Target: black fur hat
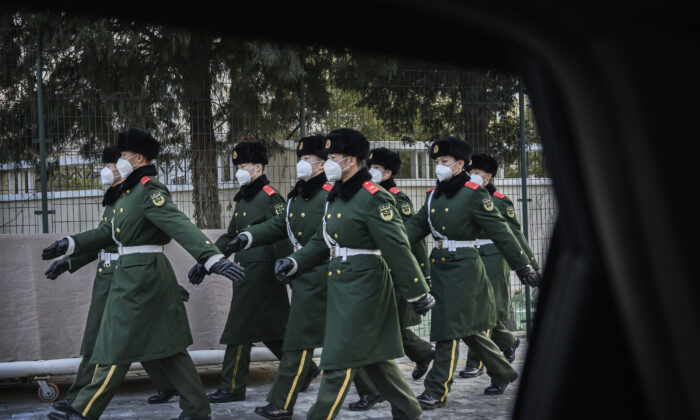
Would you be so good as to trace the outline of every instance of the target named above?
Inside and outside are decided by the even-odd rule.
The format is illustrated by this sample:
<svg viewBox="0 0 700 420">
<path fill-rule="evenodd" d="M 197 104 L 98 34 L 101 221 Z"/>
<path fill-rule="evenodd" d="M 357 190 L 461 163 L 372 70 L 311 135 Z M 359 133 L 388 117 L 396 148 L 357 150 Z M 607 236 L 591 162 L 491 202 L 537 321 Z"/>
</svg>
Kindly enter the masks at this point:
<svg viewBox="0 0 700 420">
<path fill-rule="evenodd" d="M 450 135 L 449 137 L 437 140 L 430 146 L 429 154 L 431 159 L 434 159 L 438 157 L 448 155 L 453 157 L 458 160 L 465 160 L 465 166 L 470 164 L 471 153 L 472 151 L 471 146 L 466 142 Z"/>
<path fill-rule="evenodd" d="M 303 155 L 314 155 L 325 159 L 325 153 L 323 148 L 324 144 L 324 136 L 320 134 L 304 137 L 300 139 L 296 149 L 296 153 L 299 158 Z"/>
<path fill-rule="evenodd" d="M 473 169 L 480 169 L 495 176 L 498 169 L 498 162 L 492 157 L 486 154 L 481 153 L 472 155 L 472 162 L 470 166 L 469 164 L 468 170 Z"/>
<path fill-rule="evenodd" d="M 117 164 L 116 163 L 120 157 L 120 152 L 116 145 L 112 145 L 104 148 L 102 154 L 102 163 L 106 164 L 111 163 Z"/>
<path fill-rule="evenodd" d="M 139 128 L 130 128 L 125 132 L 119 133 L 117 145 L 120 151 L 130 151 L 144 155 L 149 160 L 156 159 L 159 154 L 160 148 L 159 142 L 153 138 L 150 132 Z"/>
<path fill-rule="evenodd" d="M 401 166 L 401 160 L 399 154 L 391 150 L 384 147 L 371 149 L 368 161 L 368 165 L 376 164 L 382 166 L 386 169 L 392 171 L 392 177 L 398 175 L 399 170 Z"/>
<path fill-rule="evenodd" d="M 362 133 L 356 130 L 347 128 L 340 128 L 332 131 L 325 136 L 324 151 L 326 156 L 331 153 L 338 153 L 356 157 L 360 161 L 367 159 L 370 145 L 369 142 Z"/>
<path fill-rule="evenodd" d="M 258 164 L 267 165 L 269 156 L 267 151 L 263 144 L 257 141 L 246 141 L 237 144 L 233 150 L 233 163 L 237 165 L 248 162 Z"/>
</svg>

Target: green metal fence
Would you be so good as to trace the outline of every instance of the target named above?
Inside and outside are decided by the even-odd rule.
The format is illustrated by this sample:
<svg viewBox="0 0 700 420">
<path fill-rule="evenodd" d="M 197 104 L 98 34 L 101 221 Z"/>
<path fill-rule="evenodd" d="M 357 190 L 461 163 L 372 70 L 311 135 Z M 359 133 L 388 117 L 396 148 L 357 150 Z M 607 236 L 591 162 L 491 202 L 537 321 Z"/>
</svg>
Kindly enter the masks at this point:
<svg viewBox="0 0 700 420">
<path fill-rule="evenodd" d="M 112 20 L 88 21 L 67 16 L 40 16 L 12 13 L 2 15 L 0 53 L 2 78 L 0 86 L 0 234 L 69 233 L 93 228 L 100 218 L 99 155 L 103 146 L 115 143 L 116 133 L 132 125 L 148 129 L 164 144 L 157 163 L 159 178 L 167 185 L 179 207 L 201 228 L 225 228 L 233 213 L 233 198 L 238 189 L 231 152 L 237 142 L 255 138 L 264 141 L 273 156 L 266 170 L 272 184 L 284 195 L 295 183 L 294 141 L 302 134 L 322 133 L 342 126 L 361 130 L 375 147 L 384 146 L 399 151 L 403 161 L 397 182 L 418 208 L 424 203 L 425 191 L 434 185 L 433 165 L 426 152 L 429 141 L 452 134 L 468 140 L 475 151 L 496 155 L 500 168 L 494 184 L 515 202 L 517 215 L 525 227 L 537 259 L 543 265 L 558 208 L 544 162 L 531 108 L 516 76 L 489 71 L 476 71 L 389 57 L 378 57 L 345 50 L 331 50 L 318 46 L 296 46 L 220 38 L 148 26 L 137 27 Z M 183 45 L 206 45 L 212 52 L 203 71 L 178 66 L 176 60 L 166 64 L 158 45 L 165 39 L 188 41 L 168 53 L 176 55 Z M 513 328 L 525 329 L 528 299 L 536 300 L 512 275 Z M 217 185 L 198 183 L 194 173 L 213 175 Z M 150 61 L 148 66 L 138 62 L 128 48 L 140 47 L 141 59 Z M 425 337 L 429 331 L 429 315 L 416 330 Z"/>
</svg>

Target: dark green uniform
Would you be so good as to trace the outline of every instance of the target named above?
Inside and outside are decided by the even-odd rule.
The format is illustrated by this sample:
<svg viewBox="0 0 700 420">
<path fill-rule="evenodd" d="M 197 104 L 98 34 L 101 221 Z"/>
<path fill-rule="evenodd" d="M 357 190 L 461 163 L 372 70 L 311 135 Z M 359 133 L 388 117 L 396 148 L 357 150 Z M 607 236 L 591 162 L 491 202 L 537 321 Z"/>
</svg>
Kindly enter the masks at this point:
<svg viewBox="0 0 700 420">
<path fill-rule="evenodd" d="M 117 246 L 114 244 L 101 250 L 108 254 L 107 258 L 101 258 L 106 254 L 88 253 L 74 254 L 68 257 L 70 264 L 69 272 L 72 273 L 76 271 L 100 257 L 92 290 L 92 295 L 82 342 L 80 352 L 83 357 L 79 366 L 76 378 L 66 394 L 66 399 L 73 400 L 81 389 L 90 383 L 95 370 L 95 364 L 89 363 L 92 354 L 111 284 L 116 262 L 109 257 L 117 255 Z M 167 378 L 167 375 L 158 361 L 142 362 L 142 364 L 158 392 L 163 392 L 174 388 Z M 111 205 L 106 204 L 100 223 L 110 224 L 113 214 Z"/>
<path fill-rule="evenodd" d="M 422 411 L 410 388 L 392 359 L 404 356 L 401 339 L 394 287 L 391 280 L 389 269 L 401 291 L 401 295 L 410 299 L 424 295 L 429 291 L 419 266 L 412 254 L 393 196 L 370 181 L 371 177 L 366 169 L 362 169 L 344 183 L 337 183 L 329 195 L 323 224 L 305 246 L 291 256 L 297 263 L 299 272 L 303 273 L 312 270 L 329 257 L 329 247 L 334 248 L 327 266 L 328 296 L 325 332 L 321 365 L 324 372 L 317 400 L 307 416 L 312 419 L 336 417 L 348 390 L 350 382 L 359 368 L 363 367 L 378 390 L 392 405 L 392 412 L 395 418 L 416 418 Z"/>
<path fill-rule="evenodd" d="M 157 247 L 167 244 L 173 238 L 185 248 L 198 262 L 203 263 L 221 253 L 173 202 L 166 187 L 154 178 L 155 168 L 149 165 L 134 171 L 121 186 L 124 192 L 113 206 L 111 223 L 103 223 L 95 229 L 72 236 L 75 246 L 74 253 L 78 254 L 94 252 L 117 243 L 120 255 L 114 263 L 113 277 L 91 360 L 97 366 L 92 382 L 81 390 L 72 403 L 73 408 L 88 419 L 98 418 L 116 391 L 131 362 L 159 360 L 180 396 L 180 406 L 186 416 L 207 417 L 210 411 L 204 388 L 186 349 L 192 342 L 187 316 L 179 291 L 175 275 L 167 258 Z"/>
<path fill-rule="evenodd" d="M 503 352 L 511 350 L 516 338 L 503 323 L 510 319 L 510 305 L 509 282 L 511 268 L 494 243 L 488 243 L 478 247 L 479 254 L 482 260 L 494 292 L 497 315 L 497 324 L 490 332 L 490 338 Z M 537 262 L 517 220 L 513 203 L 507 196 L 496 191 L 494 186 L 489 189 L 495 207 L 505 218 L 524 252 L 530 260 L 530 264 L 535 270 L 539 269 Z M 468 354 L 467 366 L 480 369 L 482 364 L 471 350 Z M 484 232 L 478 237 L 488 240 L 488 235 Z"/>
<path fill-rule="evenodd" d="M 414 362 L 421 361 L 430 355 L 432 348 L 431 344 L 417 336 L 409 327 L 421 324 L 421 316 L 415 313 L 412 307 L 400 293 L 398 285 L 394 282 L 397 306 L 403 348 L 406 356 Z M 392 194 L 396 201 L 396 209 L 404 222 L 414 215 L 413 205 L 409 197 L 395 186 L 394 178 L 390 178 L 379 184 Z M 411 252 L 415 257 L 425 278 L 431 274 L 426 241 L 422 239 L 411 244 Z M 360 371 L 355 377 L 354 382 L 359 395 L 377 395 L 378 392 L 364 372 Z"/>
<path fill-rule="evenodd" d="M 325 326 L 326 306 L 326 264 L 322 263 L 294 279 L 291 285 L 292 289 L 291 304 L 288 323 L 284 338 L 283 353 L 272 387 L 267 396 L 267 401 L 284 410 L 292 410 L 300 388 L 312 363 L 313 349 L 322 346 Z M 269 244 L 290 237 L 295 249 L 301 249 L 313 235 L 322 219 L 326 195 L 332 187 L 326 183 L 326 175 L 322 173 L 306 181 L 300 181 L 290 195 L 285 213 L 281 213 L 266 222 L 252 226 L 246 230 L 251 236 L 251 247 Z"/>
<path fill-rule="evenodd" d="M 486 232 L 512 266 L 519 268 L 527 265 L 528 261 L 504 218 L 496 209 L 488 192 L 477 184 L 469 182 L 466 173 L 462 172 L 439 184 L 437 192 L 435 188 L 428 191 L 428 198 L 417 215 L 406 221 L 406 228 L 409 240 L 415 241 L 432 233 L 437 243 L 431 254 L 432 293 L 437 301 L 432 310 L 431 329 L 431 341 L 437 341 L 435 361 L 425 380 L 425 392 L 435 399 L 444 402 L 451 386 L 458 356 L 458 341 L 466 336 L 468 345 L 477 352 L 486 365 L 490 376 L 497 382 L 510 382 L 518 376 L 498 349 L 483 333 L 496 324 L 496 310 L 493 291 L 477 250 L 473 245 L 448 243 L 448 241 L 474 241 L 482 230 Z"/>
<path fill-rule="evenodd" d="M 273 270 L 274 260 L 288 255 L 293 251 L 287 238 L 271 244 L 243 250 L 234 254 L 234 261 L 245 269 L 245 277 L 243 281 L 233 284 L 233 293 L 228 318 L 220 342 L 227 345 L 222 370 L 222 381 L 218 389 L 240 396 L 245 395 L 252 343 L 263 342 L 278 358 L 282 358 L 282 342 L 287 324 L 289 311 L 289 302 L 286 287 L 275 279 Z M 226 233 L 216 240 L 216 245 L 222 249 L 239 233 L 254 225 L 259 224 L 285 212 L 285 201 L 270 185 L 266 176 L 262 175 L 241 189 L 234 198 L 236 202 L 233 215 Z"/>
</svg>

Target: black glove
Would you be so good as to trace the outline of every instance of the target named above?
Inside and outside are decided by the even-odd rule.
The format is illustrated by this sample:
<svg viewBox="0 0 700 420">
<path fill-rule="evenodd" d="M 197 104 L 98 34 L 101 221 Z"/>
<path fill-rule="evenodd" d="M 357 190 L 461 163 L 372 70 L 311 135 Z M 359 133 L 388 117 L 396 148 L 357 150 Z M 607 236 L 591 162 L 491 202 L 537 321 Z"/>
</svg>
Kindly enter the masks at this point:
<svg viewBox="0 0 700 420">
<path fill-rule="evenodd" d="M 229 242 L 224 250 L 224 253 L 227 257 L 240 250 L 244 248 L 248 243 L 248 236 L 242 233 L 240 233 Z"/>
<path fill-rule="evenodd" d="M 243 280 L 244 276 L 244 269 L 240 266 L 236 264 L 225 258 L 222 258 L 213 265 L 209 271 L 209 274 L 213 273 L 221 275 L 226 277 L 234 282 Z"/>
<path fill-rule="evenodd" d="M 68 248 L 69 244 L 68 239 L 64 238 L 53 243 L 42 251 L 42 260 L 50 260 L 58 257 L 64 255 Z"/>
<path fill-rule="evenodd" d="M 283 283 L 288 283 L 289 279 L 287 275 L 294 267 L 294 261 L 290 258 L 283 258 L 279 259 L 275 262 L 274 271 L 275 275 L 278 280 Z"/>
<path fill-rule="evenodd" d="M 425 315 L 435 304 L 435 300 L 433 296 L 428 293 L 419 299 L 412 302 L 414 312 L 421 315 Z"/>
<path fill-rule="evenodd" d="M 191 284 L 197 285 L 201 283 L 206 275 L 208 274 L 203 264 L 198 263 L 191 268 L 188 273 L 188 278 Z"/>
<path fill-rule="evenodd" d="M 432 288 L 431 276 L 427 276 L 426 275 L 425 280 L 428 285 L 431 290 Z"/>
<path fill-rule="evenodd" d="M 534 287 L 538 287 L 540 279 L 539 273 L 533 269 L 529 264 L 515 271 L 522 284 L 524 284 L 534 288 Z"/>
<path fill-rule="evenodd" d="M 58 276 L 66 271 L 70 269 L 70 264 L 68 258 L 64 256 L 64 258 L 54 261 L 47 271 L 45 273 L 46 277 L 54 281 Z"/>
<path fill-rule="evenodd" d="M 178 285 L 181 298 L 183 302 L 187 302 L 189 300 L 190 294 L 187 289 L 180 285 Z"/>
</svg>

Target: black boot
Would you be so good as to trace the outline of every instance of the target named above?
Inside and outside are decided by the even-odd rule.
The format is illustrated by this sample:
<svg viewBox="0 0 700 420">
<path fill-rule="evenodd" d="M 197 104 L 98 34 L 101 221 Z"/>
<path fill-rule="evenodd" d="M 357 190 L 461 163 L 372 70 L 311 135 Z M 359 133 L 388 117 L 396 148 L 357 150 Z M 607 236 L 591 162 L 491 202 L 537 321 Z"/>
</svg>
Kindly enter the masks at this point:
<svg viewBox="0 0 700 420">
<path fill-rule="evenodd" d="M 385 401 L 385 399 L 380 395 L 361 394 L 359 402 L 351 403 L 349 405 L 349 410 L 354 411 L 364 411 L 368 410 L 378 403 Z"/>
<path fill-rule="evenodd" d="M 211 393 L 207 394 L 208 400 L 209 398 L 210 403 L 220 403 L 237 401 L 241 401 L 245 400 L 245 395 L 235 395 L 234 393 L 230 393 L 223 390 L 218 390 Z"/>
<path fill-rule="evenodd" d="M 483 367 L 479 368 L 478 369 L 470 366 L 466 366 L 463 370 L 459 372 L 459 376 L 462 378 L 471 378 L 479 376 L 483 374 Z"/>
<path fill-rule="evenodd" d="M 72 403 L 72 399 L 65 399 L 60 401 L 59 401 L 52 404 L 52 408 L 58 411 L 62 412 L 67 413 L 72 410 L 71 403 Z"/>
<path fill-rule="evenodd" d="M 178 394 L 177 390 L 172 389 L 161 392 L 159 392 L 155 395 L 148 397 L 148 404 L 156 404 L 167 403 L 173 397 Z"/>
<path fill-rule="evenodd" d="M 412 374 L 413 379 L 416 380 L 420 379 L 428 370 L 431 362 L 435 356 L 435 350 L 431 348 L 431 351 L 427 357 L 417 362 L 416 366 L 413 371 Z"/>
<path fill-rule="evenodd" d="M 417 397 L 418 402 L 423 410 L 430 410 L 446 406 L 446 401 L 440 401 L 434 398 L 425 392 Z"/>
<path fill-rule="evenodd" d="M 313 379 L 317 377 L 321 371 L 315 364 L 315 363 L 310 366 L 310 367 L 303 384 L 302 385 L 300 389 L 300 392 L 305 392 L 308 388 Z"/>
<path fill-rule="evenodd" d="M 50 420 L 81 420 L 85 418 L 72 408 L 67 412 L 63 413 L 53 412 L 49 413 L 47 417 Z"/>
<path fill-rule="evenodd" d="M 291 411 L 282 409 L 270 403 L 266 406 L 262 407 L 256 407 L 254 411 L 257 414 L 261 416 L 269 419 L 286 420 L 291 420 L 293 412 Z"/>
<path fill-rule="evenodd" d="M 507 359 L 509 363 L 513 362 L 515 358 L 515 353 L 518 347 L 519 347 L 520 341 L 517 337 L 516 340 L 511 348 L 503 352 L 504 357 Z"/>
</svg>

